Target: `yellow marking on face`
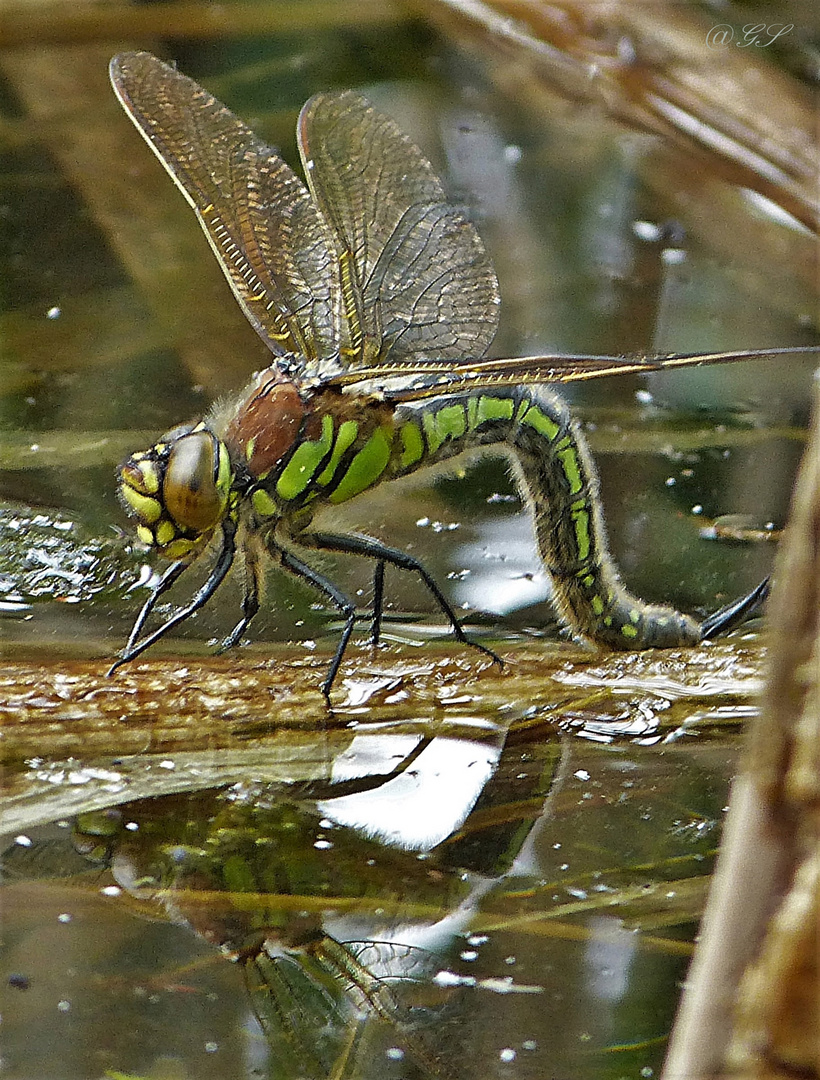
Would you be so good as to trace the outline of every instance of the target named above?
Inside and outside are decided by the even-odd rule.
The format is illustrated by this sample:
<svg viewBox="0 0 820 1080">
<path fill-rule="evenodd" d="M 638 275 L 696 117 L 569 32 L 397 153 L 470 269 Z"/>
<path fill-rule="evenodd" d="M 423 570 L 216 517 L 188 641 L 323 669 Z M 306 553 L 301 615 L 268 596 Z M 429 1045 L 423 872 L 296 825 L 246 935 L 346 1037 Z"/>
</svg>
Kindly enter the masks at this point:
<svg viewBox="0 0 820 1080">
<path fill-rule="evenodd" d="M 176 527 L 169 521 L 163 521 L 156 528 L 155 533 L 156 543 L 160 546 L 164 547 L 171 543 L 177 535 Z"/>
<path fill-rule="evenodd" d="M 621 633 L 624 637 L 631 638 L 636 638 L 638 634 L 638 629 L 634 626 L 628 624 L 621 626 Z"/>
<path fill-rule="evenodd" d="M 136 531 L 139 540 L 145 544 L 151 546 L 155 546 L 155 540 L 153 532 L 148 528 L 138 524 Z"/>
<path fill-rule="evenodd" d="M 120 490 L 122 497 L 137 517 L 147 524 L 152 524 L 158 520 L 163 512 L 159 501 L 143 494 L 127 484 L 122 484 Z"/>
<path fill-rule="evenodd" d="M 152 495 L 158 493 L 160 486 L 159 472 L 153 459 L 133 456 L 130 466 L 125 467 L 128 474 L 132 474 L 135 469 L 139 476 L 139 480 L 134 484 L 135 477 L 130 475 L 128 484 L 123 486 L 131 487 L 145 495 Z"/>
<path fill-rule="evenodd" d="M 149 462 L 147 461 L 140 464 L 139 470 L 142 476 L 146 493 L 151 494 L 155 494 L 159 492 L 160 488 L 160 474 L 155 462 Z"/>
<path fill-rule="evenodd" d="M 228 495 L 232 481 L 233 475 L 229 453 L 225 444 L 220 441 L 218 444 L 218 466 L 216 483 L 217 489 L 226 500 Z"/>
<path fill-rule="evenodd" d="M 196 545 L 196 542 L 187 540 L 183 538 L 179 538 L 164 547 L 163 554 L 168 558 L 174 559 L 183 557 L 189 554 Z"/>
</svg>

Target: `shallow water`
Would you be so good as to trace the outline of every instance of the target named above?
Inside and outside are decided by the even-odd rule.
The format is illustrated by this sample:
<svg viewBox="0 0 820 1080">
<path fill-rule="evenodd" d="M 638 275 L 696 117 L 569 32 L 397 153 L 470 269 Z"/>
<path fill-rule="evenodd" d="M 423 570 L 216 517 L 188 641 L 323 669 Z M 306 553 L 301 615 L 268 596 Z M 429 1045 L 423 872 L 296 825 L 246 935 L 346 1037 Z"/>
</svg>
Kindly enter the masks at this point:
<svg viewBox="0 0 820 1080">
<path fill-rule="evenodd" d="M 680 657 L 593 662 L 577 650 L 532 646 L 505 651 L 506 675 L 434 652 L 427 662 L 373 659 L 370 678 L 392 679 L 395 702 L 341 706 L 331 715 L 292 683 L 317 677 L 286 653 L 277 665 L 145 665 L 106 687 L 86 664 L 71 664 L 50 695 L 44 683 L 14 705 L 20 722 L 6 725 L 10 751 L 4 812 L 4 1054 L 14 1076 L 277 1076 L 620 1076 L 658 1069 L 707 887 L 735 756 L 740 718 L 749 711 L 756 683 L 758 646 L 718 646 L 694 677 Z M 60 755 L 47 754 L 48 730 L 59 731 Z M 156 715 L 157 680 L 165 707 Z"/>
</svg>

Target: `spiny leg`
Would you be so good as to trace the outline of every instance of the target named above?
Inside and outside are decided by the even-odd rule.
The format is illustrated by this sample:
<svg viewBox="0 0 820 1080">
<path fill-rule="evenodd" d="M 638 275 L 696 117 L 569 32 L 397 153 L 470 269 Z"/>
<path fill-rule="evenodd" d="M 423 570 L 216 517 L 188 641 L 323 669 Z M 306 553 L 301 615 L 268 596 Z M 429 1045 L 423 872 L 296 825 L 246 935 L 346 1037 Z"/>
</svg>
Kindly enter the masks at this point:
<svg viewBox="0 0 820 1080">
<path fill-rule="evenodd" d="M 236 525 L 228 519 L 222 525 L 223 541 L 218 558 L 208 578 L 188 604 L 173 614 L 156 630 L 140 641 L 134 640 L 161 594 L 167 590 L 186 568 L 187 564 L 174 563 L 162 577 L 138 616 L 123 655 L 112 665 L 107 674 L 109 676 L 120 666 L 141 654 L 174 627 L 186 620 L 205 605 L 225 578 L 233 562 L 236 550 L 235 541 Z"/>
<path fill-rule="evenodd" d="M 168 567 L 153 588 L 151 594 L 145 602 L 134 623 L 127 642 L 124 648 L 124 653 L 128 653 L 138 638 L 144 625 L 160 597 L 169 590 L 189 564 L 183 560 L 179 560 Z M 118 664 L 124 661 L 120 660 L 108 672 L 109 676 Z"/>
<path fill-rule="evenodd" d="M 759 613 L 769 594 L 770 579 L 767 577 L 748 594 L 734 601 L 708 616 L 700 624 L 702 640 L 709 640 L 728 632 Z"/>
<path fill-rule="evenodd" d="M 233 648 L 245 633 L 251 621 L 259 611 L 260 603 L 260 589 L 261 573 L 258 553 L 255 547 L 251 543 L 247 543 L 243 546 L 244 568 L 244 590 L 242 602 L 242 618 L 220 644 L 217 652 L 221 653 Z"/>
<path fill-rule="evenodd" d="M 300 534 L 299 541 L 302 545 L 339 553 L 359 555 L 377 560 L 376 576 L 374 580 L 374 616 L 372 637 L 380 630 L 383 599 L 383 564 L 381 572 L 382 582 L 378 580 L 379 564 L 389 563 L 403 570 L 416 571 L 448 620 L 456 640 L 474 648 L 488 656 L 501 666 L 504 662 L 490 649 L 469 639 L 464 632 L 452 607 L 432 576 L 421 561 L 401 550 L 389 547 L 369 537 L 320 533 L 311 533 Z"/>
<path fill-rule="evenodd" d="M 345 619 L 345 623 L 340 640 L 324 681 L 321 687 L 321 692 L 330 704 L 330 691 L 337 675 L 356 621 L 356 605 L 327 578 L 286 549 L 279 548 L 279 563 L 296 576 L 304 579 L 332 601 Z"/>
</svg>

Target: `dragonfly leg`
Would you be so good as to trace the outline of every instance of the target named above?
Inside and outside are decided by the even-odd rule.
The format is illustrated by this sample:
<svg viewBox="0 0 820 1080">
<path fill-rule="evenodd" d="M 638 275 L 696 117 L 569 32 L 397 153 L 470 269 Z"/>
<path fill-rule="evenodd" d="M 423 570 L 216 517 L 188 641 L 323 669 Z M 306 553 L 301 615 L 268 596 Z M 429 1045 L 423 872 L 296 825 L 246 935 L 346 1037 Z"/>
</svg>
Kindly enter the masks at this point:
<svg viewBox="0 0 820 1080">
<path fill-rule="evenodd" d="M 383 610 L 385 562 L 382 558 L 376 561 L 373 582 L 373 616 L 371 624 L 371 643 L 375 648 L 379 643 Z"/>
<path fill-rule="evenodd" d="M 380 629 L 383 599 L 383 582 L 378 593 L 375 587 L 378 583 L 378 564 L 388 563 L 400 569 L 418 573 L 423 582 L 448 620 L 455 638 L 460 642 L 476 649 L 488 656 L 501 666 L 504 662 L 490 649 L 469 639 L 464 632 L 453 608 L 421 561 L 401 550 L 389 547 L 371 538 L 357 535 L 342 535 L 311 532 L 300 535 L 299 542 L 305 545 L 338 553 L 360 555 L 377 560 L 376 577 L 374 581 L 374 608 L 373 633 Z"/>
<path fill-rule="evenodd" d="M 244 588 L 242 603 L 242 618 L 220 644 L 218 652 L 223 653 L 236 645 L 245 633 L 251 621 L 259 611 L 260 603 L 260 570 L 258 554 L 255 547 L 250 544 L 246 544 L 243 551 L 245 565 Z"/>
<path fill-rule="evenodd" d="M 345 619 L 345 623 L 340 640 L 324 681 L 321 687 L 321 693 L 330 704 L 330 691 L 338 673 L 345 652 L 355 625 L 357 614 L 355 604 L 327 578 L 286 549 L 280 548 L 279 560 L 281 565 L 296 576 L 301 577 L 330 599 Z"/>
<path fill-rule="evenodd" d="M 170 630 L 187 619 L 205 605 L 225 578 L 234 560 L 236 548 L 235 543 L 236 526 L 227 519 L 223 524 L 223 543 L 217 560 L 208 578 L 189 603 L 169 617 L 161 626 L 141 640 L 137 640 L 139 632 L 158 599 L 176 580 L 188 564 L 178 562 L 173 564 L 160 580 L 138 616 L 126 646 L 120 658 L 112 665 L 106 675 L 110 676 L 120 666 L 132 660 L 150 647 Z"/>
<path fill-rule="evenodd" d="M 138 638 L 144 625 L 160 597 L 174 584 L 189 564 L 183 560 L 179 560 L 168 567 L 154 587 L 139 613 L 134 623 L 123 652 L 128 653 Z"/>
<path fill-rule="evenodd" d="M 755 615 L 761 610 L 769 592 L 770 579 L 767 577 L 749 593 L 727 605 L 705 618 L 700 625 L 702 640 L 710 640 L 733 629 Z"/>
</svg>

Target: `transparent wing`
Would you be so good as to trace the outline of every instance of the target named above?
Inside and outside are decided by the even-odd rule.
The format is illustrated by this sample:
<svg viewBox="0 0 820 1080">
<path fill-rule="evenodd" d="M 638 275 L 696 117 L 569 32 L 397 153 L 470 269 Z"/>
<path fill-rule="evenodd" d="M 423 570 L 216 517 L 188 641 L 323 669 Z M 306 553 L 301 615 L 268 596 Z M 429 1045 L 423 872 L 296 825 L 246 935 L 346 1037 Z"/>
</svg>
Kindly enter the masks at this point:
<svg viewBox="0 0 820 1080">
<path fill-rule="evenodd" d="M 334 260 L 326 245 L 326 232 L 307 189 L 273 148 L 258 139 L 251 130 L 197 83 L 145 52 L 115 56 L 110 65 L 111 82 L 120 102 L 195 211 L 239 303 L 254 328 L 275 355 L 293 354 L 306 360 L 308 373 L 327 374 L 338 366 L 332 359 L 337 351 L 332 310 L 337 291 Z"/>
<path fill-rule="evenodd" d="M 394 402 L 420 401 L 450 393 L 498 388 L 531 383 L 569 383 L 622 375 L 638 375 L 681 368 L 745 362 L 784 356 L 817 355 L 820 351 L 820 346 L 809 345 L 720 352 L 641 357 L 620 357 L 580 354 L 552 355 L 440 363 L 404 363 L 371 368 L 364 372 L 354 371 L 340 373 L 329 380 L 329 384 L 341 387 L 380 381 L 385 399 Z"/>
<path fill-rule="evenodd" d="M 445 361 L 483 356 L 497 328 L 499 295 L 494 269 L 472 224 L 450 204 L 428 161 L 390 119 L 374 110 L 364 98 L 352 92 L 313 96 L 302 110 L 297 135 L 309 187 L 332 236 L 338 260 L 346 328 L 339 328 L 340 339 L 350 341 L 345 366 L 352 369 L 404 361 Z"/>
</svg>

